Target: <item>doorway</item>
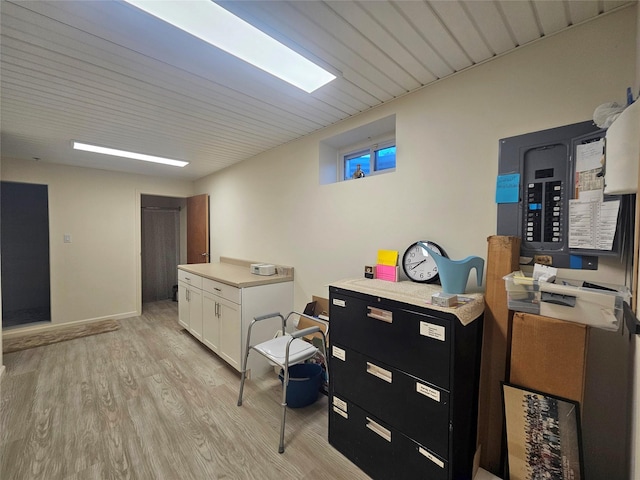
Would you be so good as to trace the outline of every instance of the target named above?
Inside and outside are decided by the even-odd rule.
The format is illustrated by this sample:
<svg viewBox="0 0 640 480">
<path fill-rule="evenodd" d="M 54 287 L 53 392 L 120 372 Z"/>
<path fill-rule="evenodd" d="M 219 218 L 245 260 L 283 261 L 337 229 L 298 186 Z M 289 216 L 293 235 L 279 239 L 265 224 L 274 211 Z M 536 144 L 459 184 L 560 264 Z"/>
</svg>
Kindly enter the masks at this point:
<svg viewBox="0 0 640 480">
<path fill-rule="evenodd" d="M 14 327 L 41 322 L 51 322 L 49 229 L 48 192 L 48 185 L 32 184 L 2 181 L 0 185 L 0 253 L 2 257 L 2 328 Z"/>
<path fill-rule="evenodd" d="M 141 265 L 142 287 L 142 304 L 174 298 L 174 288 L 177 284 L 177 266 L 181 261 L 181 214 L 184 210 L 186 199 L 149 195 L 141 195 Z"/>
</svg>

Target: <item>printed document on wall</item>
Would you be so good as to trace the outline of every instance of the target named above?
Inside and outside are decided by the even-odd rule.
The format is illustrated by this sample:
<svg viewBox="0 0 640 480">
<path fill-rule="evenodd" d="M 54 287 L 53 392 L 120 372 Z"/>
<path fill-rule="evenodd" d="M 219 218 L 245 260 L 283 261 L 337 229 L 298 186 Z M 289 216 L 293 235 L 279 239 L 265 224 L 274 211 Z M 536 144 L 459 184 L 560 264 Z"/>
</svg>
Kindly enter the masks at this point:
<svg viewBox="0 0 640 480">
<path fill-rule="evenodd" d="M 591 201 L 602 200 L 604 188 L 604 175 L 603 171 L 604 159 L 604 138 L 593 142 L 576 146 L 576 159 L 575 198 Z"/>
<path fill-rule="evenodd" d="M 614 200 L 605 202 L 589 201 L 575 199 L 569 201 L 569 248 L 576 249 L 612 250 L 614 241 L 620 204 L 620 200 Z"/>
</svg>

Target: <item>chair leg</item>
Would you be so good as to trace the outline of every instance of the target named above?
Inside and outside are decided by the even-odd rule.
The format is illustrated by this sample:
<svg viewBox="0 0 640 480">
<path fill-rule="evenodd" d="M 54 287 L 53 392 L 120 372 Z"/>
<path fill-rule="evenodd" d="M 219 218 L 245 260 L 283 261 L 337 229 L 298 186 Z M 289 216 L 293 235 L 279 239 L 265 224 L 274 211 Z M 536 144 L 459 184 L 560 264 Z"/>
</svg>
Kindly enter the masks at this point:
<svg viewBox="0 0 640 480">
<path fill-rule="evenodd" d="M 282 393 L 282 400 L 281 404 L 282 408 L 282 414 L 281 425 L 280 440 L 278 452 L 283 454 L 284 450 L 284 441 L 285 425 L 287 405 L 286 399 L 287 389 L 289 378 L 288 365 L 285 365 Z"/>
<path fill-rule="evenodd" d="M 240 387 L 238 400 L 237 402 L 237 406 L 242 406 L 242 401 L 244 384 L 246 375 L 244 368 L 243 369 L 241 373 L 241 382 Z"/>
<path fill-rule="evenodd" d="M 243 359 L 241 374 L 241 381 L 237 406 L 242 406 L 242 401 L 244 385 L 246 377 L 246 369 L 248 361 L 249 349 L 249 342 L 247 342 L 247 347 L 245 355 Z"/>
<path fill-rule="evenodd" d="M 241 407 L 242 405 L 242 393 L 244 390 L 244 382 L 247 377 L 247 363 L 249 360 L 249 345 L 250 345 L 249 341 L 251 338 L 251 327 L 253 324 L 249 327 L 249 331 L 247 334 L 247 344 L 245 348 L 244 356 L 242 359 L 242 369 L 240 377 L 240 392 L 238 395 L 238 406 Z"/>
</svg>

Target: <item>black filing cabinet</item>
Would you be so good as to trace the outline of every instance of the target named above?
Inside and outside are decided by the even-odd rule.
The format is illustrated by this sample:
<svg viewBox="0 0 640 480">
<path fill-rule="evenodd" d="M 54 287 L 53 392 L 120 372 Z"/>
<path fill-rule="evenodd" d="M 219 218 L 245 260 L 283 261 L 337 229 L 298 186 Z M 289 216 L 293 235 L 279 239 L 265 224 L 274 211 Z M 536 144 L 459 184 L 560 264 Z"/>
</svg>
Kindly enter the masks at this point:
<svg viewBox="0 0 640 480">
<path fill-rule="evenodd" d="M 338 287 L 330 286 L 330 355 L 329 442 L 374 479 L 413 479 L 446 480 L 471 479 L 476 445 L 478 393 L 482 327 L 482 315 L 464 326 L 453 313 L 417 305 Z"/>
</svg>

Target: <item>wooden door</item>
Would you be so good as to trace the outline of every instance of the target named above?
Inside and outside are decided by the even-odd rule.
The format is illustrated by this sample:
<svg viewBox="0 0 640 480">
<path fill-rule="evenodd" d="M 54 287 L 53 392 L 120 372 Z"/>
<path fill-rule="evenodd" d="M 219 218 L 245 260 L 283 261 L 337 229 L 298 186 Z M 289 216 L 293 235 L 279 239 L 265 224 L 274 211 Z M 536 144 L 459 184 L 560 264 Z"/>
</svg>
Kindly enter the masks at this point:
<svg viewBox="0 0 640 480">
<path fill-rule="evenodd" d="M 209 196 L 206 194 L 199 195 L 187 198 L 187 264 L 204 263 L 208 263 L 210 254 L 209 247 Z"/>
</svg>

